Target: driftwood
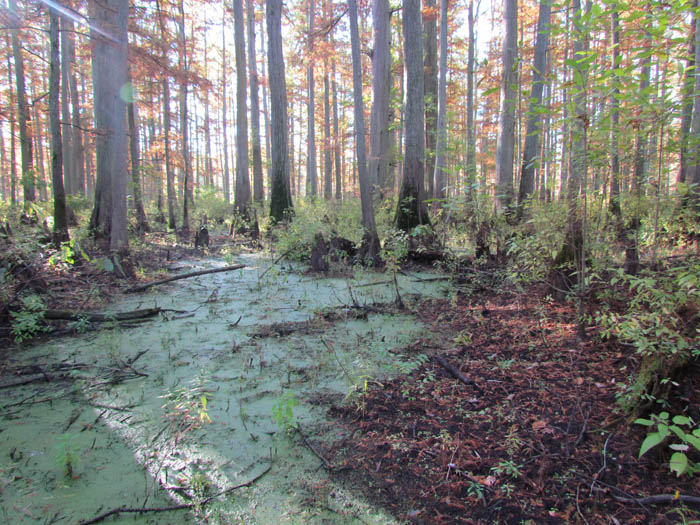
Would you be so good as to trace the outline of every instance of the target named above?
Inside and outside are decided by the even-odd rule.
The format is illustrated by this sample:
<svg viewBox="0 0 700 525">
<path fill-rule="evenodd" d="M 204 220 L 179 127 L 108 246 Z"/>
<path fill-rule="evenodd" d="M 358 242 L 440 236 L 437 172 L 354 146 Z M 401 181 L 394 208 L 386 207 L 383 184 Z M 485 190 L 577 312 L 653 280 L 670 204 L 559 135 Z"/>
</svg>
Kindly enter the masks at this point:
<svg viewBox="0 0 700 525">
<path fill-rule="evenodd" d="M 441 355 L 436 355 L 435 358 L 441 366 L 442 366 L 452 375 L 457 379 L 467 385 L 478 387 L 475 382 L 475 381 L 466 377 L 458 370 L 452 365 Z"/>
<path fill-rule="evenodd" d="M 115 321 L 129 321 L 148 318 L 156 315 L 162 311 L 160 308 L 144 309 L 110 314 L 86 312 L 76 312 L 57 310 L 46 310 L 44 318 L 48 320 L 88 321 L 97 323 Z"/>
<path fill-rule="evenodd" d="M 179 275 L 173 277 L 144 284 L 129 288 L 125 290 L 127 293 L 131 293 L 144 291 L 151 287 L 167 283 L 174 281 L 208 274 L 232 271 L 246 267 L 246 265 L 240 264 L 239 265 L 227 266 L 226 267 L 197 271 Z"/>
</svg>

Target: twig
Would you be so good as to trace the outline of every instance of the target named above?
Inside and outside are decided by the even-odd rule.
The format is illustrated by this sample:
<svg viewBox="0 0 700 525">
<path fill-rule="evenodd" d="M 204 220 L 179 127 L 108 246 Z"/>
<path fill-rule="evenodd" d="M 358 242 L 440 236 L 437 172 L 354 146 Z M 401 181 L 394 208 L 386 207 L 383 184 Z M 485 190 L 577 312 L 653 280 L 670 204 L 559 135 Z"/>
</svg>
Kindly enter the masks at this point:
<svg viewBox="0 0 700 525">
<path fill-rule="evenodd" d="M 299 434 L 306 445 L 322 462 L 327 469 L 331 471 L 335 469 L 335 468 L 321 453 L 317 451 L 315 447 L 309 442 L 299 426 L 297 426 L 296 429 Z"/>
<path fill-rule="evenodd" d="M 679 502 L 696 504 L 700 504 L 700 497 L 680 494 L 676 493 L 677 494 L 664 494 L 656 495 L 640 498 L 630 498 L 617 496 L 613 495 L 612 497 L 617 501 L 623 503 L 634 503 L 640 505 L 651 504 Z"/>
<path fill-rule="evenodd" d="M 268 268 L 259 276 L 258 280 L 262 279 L 269 270 L 276 264 L 286 256 L 293 252 L 297 247 L 297 245 L 294 245 L 294 246 L 282 254 L 272 262 Z"/>
<path fill-rule="evenodd" d="M 443 356 L 439 355 L 434 355 L 435 358 L 441 366 L 442 366 L 449 372 L 457 379 L 467 385 L 474 386 L 478 389 L 478 385 L 476 385 L 475 381 L 467 378 L 458 370 L 446 360 Z"/>
<path fill-rule="evenodd" d="M 221 496 L 243 487 L 248 487 L 261 478 L 271 469 L 272 465 L 269 465 L 263 472 L 250 480 L 246 482 L 229 488 L 199 502 L 195 502 L 167 507 L 133 508 L 121 507 L 107 511 L 89 520 L 79 522 L 79 525 L 88 525 L 100 522 L 110 516 L 123 513 L 135 513 L 139 514 L 149 512 L 164 512 L 178 510 L 189 509 L 202 506 Z"/>
<path fill-rule="evenodd" d="M 232 271 L 246 267 L 243 263 L 238 265 L 228 266 L 224 267 L 198 271 L 188 273 L 157 281 L 155 281 L 141 285 L 129 288 L 124 292 L 131 293 L 144 291 L 151 287 L 182 279 L 209 274 Z"/>
</svg>

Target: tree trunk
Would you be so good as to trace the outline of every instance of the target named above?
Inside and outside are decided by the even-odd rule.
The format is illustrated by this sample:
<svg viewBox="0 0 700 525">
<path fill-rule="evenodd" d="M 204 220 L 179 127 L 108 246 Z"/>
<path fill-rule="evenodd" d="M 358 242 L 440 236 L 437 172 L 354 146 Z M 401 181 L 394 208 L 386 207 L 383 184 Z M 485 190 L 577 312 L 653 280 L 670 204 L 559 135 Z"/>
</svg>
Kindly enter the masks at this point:
<svg viewBox="0 0 700 525">
<path fill-rule="evenodd" d="M 73 190 L 80 195 L 85 195 L 86 178 L 83 139 L 83 129 L 80 108 L 80 99 L 77 84 L 76 73 L 73 68 L 76 61 L 74 36 L 72 32 L 74 26 L 73 21 L 68 18 L 61 19 L 61 25 L 66 27 L 67 56 L 64 56 L 64 63 L 63 67 L 67 69 L 68 75 L 70 97 L 72 108 L 72 127 L 71 131 L 72 135 L 72 142 L 73 168 L 75 177 Z"/>
<path fill-rule="evenodd" d="M 230 203 L 230 182 L 228 148 L 228 128 L 227 124 L 228 120 L 227 103 L 227 72 L 226 49 L 226 35 L 227 31 L 226 26 L 226 3 L 225 0 L 222 3 L 223 8 L 222 19 L 223 30 L 222 31 L 222 115 L 222 125 L 224 165 L 222 181 L 224 197 L 226 203 Z"/>
<path fill-rule="evenodd" d="M 32 136 L 29 121 L 30 117 L 26 94 L 24 64 L 21 49 L 19 34 L 19 29 L 14 28 L 9 31 L 11 35 L 16 85 L 17 113 L 20 137 L 21 159 L 21 179 L 25 204 L 34 202 L 36 198 L 35 185 L 35 175 L 33 166 L 32 147 Z M 12 13 L 18 13 L 16 0 L 8 0 L 9 8 Z"/>
<path fill-rule="evenodd" d="M 247 19 L 248 41 L 248 64 L 250 77 L 251 123 L 251 133 L 253 164 L 253 198 L 256 203 L 262 203 L 264 200 L 264 192 L 260 132 L 260 122 L 258 77 L 255 44 L 255 32 L 254 28 L 255 20 L 254 8 L 255 0 L 247 0 Z"/>
<path fill-rule="evenodd" d="M 421 19 L 420 0 L 403 0 L 404 67 L 406 76 L 404 150 L 403 175 L 395 219 L 396 227 L 409 234 L 415 226 L 430 224 L 425 202 L 424 177 L 425 150 L 424 141 L 424 86 L 423 57 L 421 33 Z"/>
<path fill-rule="evenodd" d="M 63 167 L 61 129 L 59 114 L 59 101 L 60 65 L 58 28 L 59 24 L 58 14 L 55 9 L 49 7 L 50 29 L 50 75 L 49 98 L 49 113 L 51 133 L 51 161 L 54 206 L 54 221 L 52 237 L 52 241 L 56 249 L 61 249 L 61 243 L 69 240 L 66 216 L 66 205 L 62 171 Z"/>
<path fill-rule="evenodd" d="M 16 187 L 17 181 L 16 144 L 16 133 L 15 129 L 16 125 L 16 114 L 14 109 L 10 109 L 10 193 L 10 202 L 13 208 L 16 204 L 16 198 L 17 191 Z M 10 100 L 14 100 L 14 83 L 12 80 L 12 76 L 13 70 L 9 52 L 8 52 L 7 59 L 8 80 Z M 7 39 L 9 45 L 9 36 Z"/>
<path fill-rule="evenodd" d="M 95 136 L 97 159 L 97 176 L 94 207 L 90 224 L 96 238 L 105 244 L 109 240 L 109 249 L 114 252 L 128 249 L 126 197 L 127 157 L 125 104 L 119 92 L 127 80 L 126 64 L 127 44 L 128 0 L 104 0 L 100 2 L 91 2 L 92 14 L 91 36 L 93 45 L 92 63 L 95 119 L 95 128 L 101 131 Z"/>
<path fill-rule="evenodd" d="M 373 190 L 378 189 L 381 200 L 390 189 L 389 173 L 391 156 L 390 145 L 390 126 L 389 122 L 390 106 L 390 96 L 392 84 L 391 77 L 391 30 L 390 26 L 391 16 L 388 0 L 374 0 L 372 9 L 374 30 L 374 47 L 372 57 L 372 76 L 373 102 L 371 114 L 370 139 L 369 178 Z"/>
<path fill-rule="evenodd" d="M 187 101 L 188 93 L 188 81 L 189 67 L 187 53 L 187 43 L 185 31 L 185 23 L 184 0 L 180 0 L 178 5 L 180 17 L 178 21 L 179 31 L 179 66 L 181 78 L 180 83 L 179 99 L 180 107 L 180 119 L 181 151 L 183 159 L 182 175 L 183 197 L 183 216 L 182 229 L 185 233 L 189 231 L 189 222 L 190 206 L 193 200 L 192 195 L 192 170 L 190 153 L 189 148 L 188 105 Z"/>
<path fill-rule="evenodd" d="M 610 192 L 609 209 L 619 238 L 622 238 L 622 214 L 620 202 L 620 171 L 618 137 L 619 129 L 619 115 L 620 103 L 619 99 L 620 89 L 619 80 L 614 76 L 612 77 L 613 87 L 610 99 L 611 102 L 610 115 L 611 122 L 610 127 L 610 147 L 611 151 L 610 162 Z M 612 60 L 611 68 L 615 70 L 620 67 L 620 49 L 619 14 L 617 6 L 614 6 L 611 12 Z"/>
<path fill-rule="evenodd" d="M 375 223 L 371 188 L 367 170 L 365 143 L 364 114 L 364 109 L 362 91 L 362 72 L 356 0 L 348 0 L 349 11 L 353 73 L 353 79 L 355 144 L 356 148 L 359 181 L 361 198 L 362 216 L 364 231 L 360 253 L 362 259 L 375 267 L 381 265 L 379 240 Z"/>
<path fill-rule="evenodd" d="M 532 75 L 532 82 L 527 119 L 525 144 L 523 149 L 523 153 L 518 201 L 518 220 L 523 217 L 525 201 L 531 197 L 535 190 L 535 168 L 542 163 L 538 157 L 540 136 L 542 135 L 542 103 L 545 81 L 546 55 L 548 46 L 550 27 L 551 0 L 540 0 L 538 24 Z"/>
<path fill-rule="evenodd" d="M 170 106 L 170 95 L 169 80 L 167 77 L 162 80 L 163 88 L 163 120 L 164 142 L 164 151 L 166 178 L 166 188 L 168 212 L 168 227 L 172 229 L 176 229 L 176 193 L 174 179 L 170 156 L 170 129 L 171 125 Z"/>
<path fill-rule="evenodd" d="M 270 210 L 270 217 L 273 222 L 279 222 L 289 217 L 293 211 L 289 185 L 288 131 L 287 122 L 287 101 L 284 60 L 282 48 L 281 16 L 282 6 L 282 0 L 266 0 L 266 12 L 268 39 L 268 79 L 270 88 L 271 106 L 271 163 L 269 172 L 271 185 Z"/>
<path fill-rule="evenodd" d="M 436 0 L 425 0 L 424 4 L 430 15 L 423 20 L 424 79 L 425 107 L 425 177 L 427 181 L 427 194 L 429 199 L 435 197 L 435 190 L 433 185 L 436 148 L 436 133 L 438 102 L 437 34 L 436 21 L 433 12 L 436 6 Z"/>
<path fill-rule="evenodd" d="M 495 209 L 497 213 L 503 212 L 509 214 L 514 197 L 513 182 L 514 142 L 515 118 L 517 97 L 516 72 L 517 46 L 517 0 L 505 0 L 504 36 L 503 45 L 503 66 L 501 86 L 498 134 L 496 158 L 496 168 L 497 186 L 495 202 Z"/>
<path fill-rule="evenodd" d="M 77 178 L 75 170 L 73 147 L 72 141 L 73 137 L 71 126 L 71 121 L 69 105 L 72 101 L 69 96 L 69 86 L 70 70 L 71 64 L 69 59 L 68 42 L 71 28 L 68 25 L 68 16 L 61 20 L 60 44 L 62 59 L 62 64 L 60 84 L 61 135 L 62 139 L 63 179 L 65 183 L 65 191 L 69 194 L 77 194 Z"/>
<path fill-rule="evenodd" d="M 334 132 L 333 139 L 333 146 L 335 169 L 335 199 L 339 201 L 342 199 L 342 183 L 341 160 L 338 111 L 336 69 L 335 58 L 333 58 L 332 67 L 332 93 L 333 115 L 333 128 Z"/>
<path fill-rule="evenodd" d="M 693 108 L 693 102 L 696 98 L 693 90 L 695 83 L 696 72 L 695 71 L 695 24 L 694 22 L 689 25 L 688 52 L 682 87 L 682 99 L 680 139 L 680 148 L 679 169 L 677 177 L 677 183 L 686 183 L 687 179 L 689 145 L 688 140 L 691 127 Z M 697 0 L 693 2 L 694 14 L 697 7 L 698 3 Z"/>
<path fill-rule="evenodd" d="M 477 175 L 476 156 L 476 138 L 474 120 L 474 81 L 475 67 L 476 41 L 474 29 L 474 17 L 473 8 L 474 0 L 470 0 L 468 10 L 468 41 L 469 43 L 467 69 L 467 126 L 466 161 L 466 178 L 465 191 L 468 197 L 472 197 L 475 187 Z"/>
<path fill-rule="evenodd" d="M 315 4 L 314 0 L 309 0 L 307 17 L 308 21 L 308 49 L 307 82 L 307 95 L 308 99 L 307 104 L 308 113 L 307 120 L 307 165 L 306 196 L 314 197 L 318 194 L 317 185 L 316 160 L 315 127 L 315 105 L 314 70 L 313 65 L 314 39 L 313 35 L 314 29 L 314 18 Z"/>
<path fill-rule="evenodd" d="M 245 44 L 245 31 L 243 15 L 242 0 L 233 0 L 234 14 L 234 28 L 236 75 L 237 80 L 236 85 L 236 182 L 235 186 L 236 190 L 234 201 L 234 209 L 241 217 L 248 218 L 251 199 L 249 172 L 248 137 L 247 132 L 247 98 Z"/>
<path fill-rule="evenodd" d="M 150 230 L 142 202 L 140 163 L 139 140 L 136 118 L 136 105 L 132 95 L 127 103 L 127 114 L 128 122 L 131 163 L 132 187 L 137 223 L 137 231 L 142 234 Z"/>
<path fill-rule="evenodd" d="M 448 0 L 440 0 L 440 62 L 438 92 L 438 109 L 436 153 L 434 173 L 434 191 L 433 196 L 437 199 L 444 199 L 446 196 L 446 184 L 447 180 L 446 161 L 447 138 L 446 121 L 446 90 L 447 56 L 448 24 L 447 18 L 448 8 Z"/>
</svg>

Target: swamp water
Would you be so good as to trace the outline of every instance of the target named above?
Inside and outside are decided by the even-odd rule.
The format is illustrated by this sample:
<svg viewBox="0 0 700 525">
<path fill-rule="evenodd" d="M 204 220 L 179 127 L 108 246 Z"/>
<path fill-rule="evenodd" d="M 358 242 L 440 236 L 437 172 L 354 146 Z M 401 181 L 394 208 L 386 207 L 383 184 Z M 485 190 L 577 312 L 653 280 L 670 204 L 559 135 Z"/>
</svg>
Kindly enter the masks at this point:
<svg viewBox="0 0 700 525">
<path fill-rule="evenodd" d="M 156 307 L 168 310 L 149 322 L 62 338 L 10 353 L 11 366 L 41 365 L 42 369 L 61 370 L 62 379 L 0 389 L 0 523 L 78 523 L 113 508 L 164 507 L 201 500 L 232 487 L 256 479 L 249 487 L 239 488 L 206 504 L 198 513 L 186 510 L 112 516 L 105 523 L 197 523 L 207 518 L 210 523 L 392 523 L 393 518 L 363 501 L 361 496 L 331 480 L 322 462 L 307 444 L 338 439 L 338 431 L 326 412 L 329 406 L 362 389 L 366 382 L 408 371 L 418 357 L 401 355 L 400 348 L 425 335 L 426 328 L 411 315 L 383 313 L 373 306 L 364 320 L 351 305 L 377 305 L 394 302 L 396 290 L 388 275 L 363 272 L 353 280 L 302 274 L 288 264 L 274 265 L 258 255 L 239 257 L 246 268 L 185 279 L 121 299 L 110 307 L 114 312 Z M 400 295 L 435 296 L 443 294 L 447 283 L 429 279 L 435 274 L 398 275 Z M 186 271 L 224 266 L 223 262 L 210 260 L 181 267 Z M 284 429 L 297 424 L 305 436 Z"/>
</svg>

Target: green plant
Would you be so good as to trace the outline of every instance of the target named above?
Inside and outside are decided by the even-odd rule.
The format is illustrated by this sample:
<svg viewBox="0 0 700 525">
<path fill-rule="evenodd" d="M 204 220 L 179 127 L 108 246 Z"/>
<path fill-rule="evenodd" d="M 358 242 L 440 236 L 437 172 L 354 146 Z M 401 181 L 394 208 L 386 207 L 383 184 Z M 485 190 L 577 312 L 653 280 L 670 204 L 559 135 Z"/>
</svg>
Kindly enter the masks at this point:
<svg viewBox="0 0 700 525">
<path fill-rule="evenodd" d="M 522 465 L 517 465 L 514 461 L 510 460 L 504 460 L 499 462 L 496 466 L 490 468 L 492 472 L 497 475 L 504 474 L 516 479 L 521 476 L 521 471 Z"/>
<path fill-rule="evenodd" d="M 75 436 L 65 433 L 60 437 L 56 450 L 55 458 L 56 462 L 63 471 L 65 476 L 68 478 L 74 478 L 75 474 L 74 471 L 80 460 L 80 450 L 75 443 Z"/>
<path fill-rule="evenodd" d="M 22 306 L 20 310 L 15 312 L 10 313 L 11 317 L 12 333 L 16 342 L 20 343 L 35 336 L 38 333 L 47 329 L 42 323 L 45 316 L 46 308 L 41 298 L 36 293 L 22 298 Z"/>
<path fill-rule="evenodd" d="M 649 419 L 639 418 L 634 422 L 650 428 L 656 426 L 657 430 L 653 432 L 649 432 L 641 445 L 639 454 L 640 458 L 651 449 L 664 442 L 670 437 L 676 436 L 674 442 L 667 446 L 674 451 L 670 459 L 669 466 L 670 471 L 675 472 L 678 477 L 686 473 L 691 476 L 700 472 L 700 463 L 692 461 L 688 458 L 688 454 L 692 449 L 700 453 L 700 426 L 687 416 L 681 415 L 676 415 L 669 421 L 669 413 L 664 411 L 658 414 L 652 414 Z"/>
<path fill-rule="evenodd" d="M 293 393 L 288 391 L 278 397 L 272 408 L 272 416 L 281 430 L 287 432 L 297 428 L 298 424 L 294 415 L 293 409 L 299 404 Z"/>
</svg>

